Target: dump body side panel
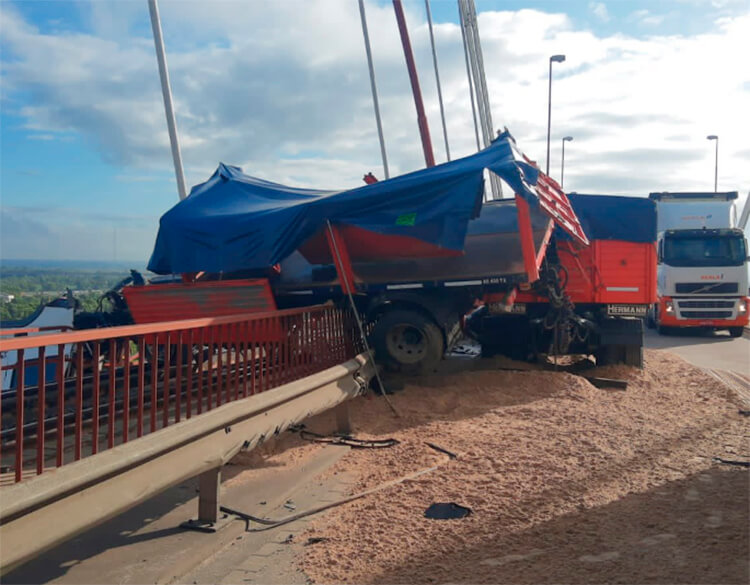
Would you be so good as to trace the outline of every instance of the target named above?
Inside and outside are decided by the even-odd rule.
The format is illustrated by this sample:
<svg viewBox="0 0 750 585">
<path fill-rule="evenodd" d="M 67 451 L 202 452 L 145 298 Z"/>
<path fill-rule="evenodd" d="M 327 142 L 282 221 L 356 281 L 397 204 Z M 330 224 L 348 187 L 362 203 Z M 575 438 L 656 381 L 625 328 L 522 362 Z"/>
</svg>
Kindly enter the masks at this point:
<svg viewBox="0 0 750 585">
<path fill-rule="evenodd" d="M 255 280 L 231 280 L 185 283 L 156 284 L 145 286 L 132 286 L 122 289 L 135 323 L 150 323 L 191 318 L 214 317 L 245 313 L 264 312 L 275 310 L 276 304 L 267 279 Z"/>
<path fill-rule="evenodd" d="M 595 302 L 602 303 L 621 303 L 650 304 L 656 301 L 656 252 L 654 244 L 613 241 L 597 241 L 593 247 L 596 259 L 594 268 L 600 273 L 600 286 L 596 289 Z"/>
<path fill-rule="evenodd" d="M 566 289 L 573 304 L 605 304 L 609 303 L 650 304 L 656 302 L 656 251 L 653 243 L 641 243 L 610 240 L 596 240 L 587 248 L 576 248 L 568 242 L 558 242 L 557 249 L 561 264 L 567 272 L 568 281 Z M 537 295 L 530 291 L 520 291 L 516 298 L 517 303 L 547 302 L 545 298 Z M 490 295 L 487 300 L 493 302 L 498 301 L 497 295 Z"/>
</svg>

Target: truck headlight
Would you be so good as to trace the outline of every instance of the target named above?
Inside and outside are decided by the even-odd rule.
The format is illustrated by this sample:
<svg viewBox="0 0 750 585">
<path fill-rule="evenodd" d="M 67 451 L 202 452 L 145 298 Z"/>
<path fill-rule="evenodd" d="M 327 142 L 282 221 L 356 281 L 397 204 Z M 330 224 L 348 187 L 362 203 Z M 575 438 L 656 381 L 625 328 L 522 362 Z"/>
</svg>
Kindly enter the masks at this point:
<svg viewBox="0 0 750 585">
<path fill-rule="evenodd" d="M 747 300 L 741 298 L 738 302 L 738 314 L 745 314 L 747 311 Z"/>
<path fill-rule="evenodd" d="M 674 313 L 674 306 L 673 301 L 669 300 L 665 301 L 665 312 L 669 314 Z"/>
</svg>

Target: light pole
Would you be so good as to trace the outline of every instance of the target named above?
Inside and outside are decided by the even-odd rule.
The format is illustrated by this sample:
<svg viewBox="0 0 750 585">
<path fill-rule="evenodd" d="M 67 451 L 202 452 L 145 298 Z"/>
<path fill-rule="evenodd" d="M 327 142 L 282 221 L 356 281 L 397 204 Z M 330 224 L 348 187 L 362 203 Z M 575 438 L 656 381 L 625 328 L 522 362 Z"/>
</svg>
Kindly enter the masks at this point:
<svg viewBox="0 0 750 585">
<path fill-rule="evenodd" d="M 565 55 L 552 55 L 549 60 L 549 85 L 548 108 L 548 116 L 547 139 L 547 150 L 546 173 L 549 176 L 550 150 L 550 141 L 551 119 L 551 98 L 552 76 L 552 62 L 558 62 L 560 63 L 565 61 Z"/>
<path fill-rule="evenodd" d="M 572 141 L 574 137 L 570 136 L 566 136 L 562 138 L 562 148 L 561 171 L 561 178 L 560 185 L 562 189 L 564 185 L 564 174 L 565 152 L 565 142 Z"/>
<path fill-rule="evenodd" d="M 718 151 L 719 137 L 716 135 L 709 135 L 706 139 L 715 141 L 715 175 L 714 188 L 714 192 L 717 192 L 718 174 Z"/>
</svg>

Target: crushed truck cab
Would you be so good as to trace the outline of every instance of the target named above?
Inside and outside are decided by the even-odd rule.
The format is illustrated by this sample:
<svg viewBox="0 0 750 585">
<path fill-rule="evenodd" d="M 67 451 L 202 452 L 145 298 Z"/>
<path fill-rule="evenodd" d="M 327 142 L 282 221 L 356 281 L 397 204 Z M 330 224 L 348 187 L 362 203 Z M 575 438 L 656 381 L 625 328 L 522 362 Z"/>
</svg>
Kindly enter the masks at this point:
<svg viewBox="0 0 750 585">
<path fill-rule="evenodd" d="M 502 353 L 521 360 L 539 354 L 557 355 L 571 353 L 596 355 L 598 363 L 625 363 L 642 366 L 643 320 L 656 298 L 656 217 L 654 203 L 645 198 L 570 194 L 569 199 L 590 240 L 590 246 L 579 246 L 557 229 L 550 242 L 540 280 L 519 290 L 511 306 L 496 294 L 485 295 L 485 309 L 477 311 L 469 321 L 467 328 L 481 343 L 485 354 Z"/>
</svg>

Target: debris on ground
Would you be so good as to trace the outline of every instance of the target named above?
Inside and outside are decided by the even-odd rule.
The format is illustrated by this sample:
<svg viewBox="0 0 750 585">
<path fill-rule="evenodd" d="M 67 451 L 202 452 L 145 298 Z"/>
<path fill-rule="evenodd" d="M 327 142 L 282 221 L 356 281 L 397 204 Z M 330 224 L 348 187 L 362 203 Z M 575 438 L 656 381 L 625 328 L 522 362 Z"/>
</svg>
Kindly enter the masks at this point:
<svg viewBox="0 0 750 585">
<path fill-rule="evenodd" d="M 472 513 L 471 509 L 467 507 L 459 505 L 454 502 L 442 503 L 433 503 L 424 511 L 424 517 L 430 519 L 438 519 L 443 520 L 464 518 Z"/>
<path fill-rule="evenodd" d="M 449 354 L 451 357 L 468 358 L 472 359 L 481 356 L 481 344 L 471 339 L 464 339 L 453 346 Z"/>
</svg>

